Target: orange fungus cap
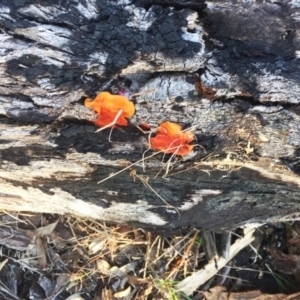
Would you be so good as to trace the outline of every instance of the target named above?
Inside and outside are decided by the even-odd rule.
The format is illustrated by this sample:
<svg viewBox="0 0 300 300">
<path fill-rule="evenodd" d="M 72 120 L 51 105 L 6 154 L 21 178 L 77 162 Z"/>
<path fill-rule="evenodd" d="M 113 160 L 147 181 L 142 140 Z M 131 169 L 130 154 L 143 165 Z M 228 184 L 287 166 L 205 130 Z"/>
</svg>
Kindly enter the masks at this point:
<svg viewBox="0 0 300 300">
<path fill-rule="evenodd" d="M 88 97 L 84 102 L 85 106 L 93 109 L 98 115 L 98 119 L 94 122 L 96 126 L 102 127 L 114 122 L 117 115 L 120 111 L 122 111 L 120 115 L 115 122 L 115 125 L 128 126 L 128 121 L 124 118 L 131 118 L 135 112 L 135 108 L 133 103 L 129 99 L 124 96 L 118 95 L 113 95 L 108 92 L 100 92 L 97 96 L 92 102 Z"/>
<path fill-rule="evenodd" d="M 195 139 L 193 132 L 190 131 L 186 132 L 182 132 L 182 127 L 178 124 L 170 122 L 163 122 L 158 128 L 158 133 L 154 138 L 150 138 L 150 141 L 152 148 L 162 151 L 165 153 L 174 153 L 177 155 L 186 155 L 190 153 L 193 149 L 194 145 L 187 144 L 191 142 Z"/>
</svg>

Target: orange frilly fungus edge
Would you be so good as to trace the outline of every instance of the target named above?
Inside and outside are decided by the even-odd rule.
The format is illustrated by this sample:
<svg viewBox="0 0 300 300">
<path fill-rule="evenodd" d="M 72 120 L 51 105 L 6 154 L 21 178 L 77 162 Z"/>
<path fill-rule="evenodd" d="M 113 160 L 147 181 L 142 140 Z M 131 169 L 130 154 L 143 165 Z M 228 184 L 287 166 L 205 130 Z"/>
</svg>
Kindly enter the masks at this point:
<svg viewBox="0 0 300 300">
<path fill-rule="evenodd" d="M 108 92 L 100 92 L 97 96 L 92 102 L 88 97 L 84 103 L 86 107 L 92 108 L 98 115 L 97 119 L 94 123 L 96 126 L 103 127 L 110 124 L 114 121 L 118 113 L 122 110 L 122 112 L 115 122 L 114 125 L 128 126 L 128 122 L 127 119 L 132 117 L 135 112 L 135 108 L 133 103 L 129 99 L 124 96 L 118 95 L 113 95 Z"/>
<path fill-rule="evenodd" d="M 172 153 L 183 156 L 189 154 L 193 149 L 195 145 L 189 145 L 195 138 L 195 137 L 192 131 L 182 132 L 182 127 L 176 123 L 168 122 L 163 122 L 158 128 L 158 132 L 154 138 L 150 138 L 151 147 L 157 150 L 163 151 L 165 153 Z"/>
</svg>

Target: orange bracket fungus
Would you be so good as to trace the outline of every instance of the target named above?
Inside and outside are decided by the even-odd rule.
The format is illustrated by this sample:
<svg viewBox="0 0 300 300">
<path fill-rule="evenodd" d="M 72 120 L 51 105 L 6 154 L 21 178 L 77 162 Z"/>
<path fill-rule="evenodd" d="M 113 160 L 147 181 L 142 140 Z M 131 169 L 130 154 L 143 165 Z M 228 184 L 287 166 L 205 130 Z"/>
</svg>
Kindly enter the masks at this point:
<svg viewBox="0 0 300 300">
<path fill-rule="evenodd" d="M 127 97 L 120 95 L 113 95 L 108 92 L 100 92 L 97 96 L 92 102 L 88 97 L 84 103 L 86 107 L 91 107 L 98 115 L 97 120 L 93 122 L 96 126 L 103 127 L 111 127 L 115 125 L 128 126 L 128 122 L 127 119 L 132 117 L 135 112 L 135 108 L 133 103 Z"/>
<path fill-rule="evenodd" d="M 188 144 L 193 141 L 195 137 L 192 131 L 182 132 L 182 126 L 175 123 L 169 122 L 164 122 L 158 127 L 158 131 L 155 137 L 150 139 L 151 147 L 157 150 L 163 151 L 165 153 L 173 153 L 177 155 L 181 155 L 183 156 L 189 154 L 193 149 L 195 145 Z"/>
</svg>

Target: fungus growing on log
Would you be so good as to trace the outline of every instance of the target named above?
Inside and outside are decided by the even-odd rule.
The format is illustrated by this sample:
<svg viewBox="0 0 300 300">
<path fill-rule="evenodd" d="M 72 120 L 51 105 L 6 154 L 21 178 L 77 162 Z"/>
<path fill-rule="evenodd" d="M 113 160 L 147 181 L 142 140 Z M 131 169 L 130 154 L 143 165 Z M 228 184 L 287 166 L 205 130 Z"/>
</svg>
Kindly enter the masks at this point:
<svg viewBox="0 0 300 300">
<path fill-rule="evenodd" d="M 113 95 L 108 92 L 100 92 L 97 96 L 92 102 L 88 97 L 84 103 L 86 107 L 91 107 L 98 115 L 97 120 L 93 122 L 96 126 L 101 127 L 107 126 L 112 127 L 113 125 L 128 126 L 128 122 L 127 119 L 132 117 L 135 112 L 135 108 L 134 105 L 127 97 L 119 95 Z M 112 124 L 111 126 L 108 124 Z"/>
<path fill-rule="evenodd" d="M 183 156 L 189 154 L 193 149 L 195 145 L 188 144 L 193 141 L 195 137 L 192 131 L 182 132 L 182 126 L 175 123 L 169 122 L 163 122 L 158 128 L 158 132 L 154 138 L 150 138 L 151 148 L 162 151 L 165 153 L 173 153 L 177 155 L 181 155 Z"/>
</svg>

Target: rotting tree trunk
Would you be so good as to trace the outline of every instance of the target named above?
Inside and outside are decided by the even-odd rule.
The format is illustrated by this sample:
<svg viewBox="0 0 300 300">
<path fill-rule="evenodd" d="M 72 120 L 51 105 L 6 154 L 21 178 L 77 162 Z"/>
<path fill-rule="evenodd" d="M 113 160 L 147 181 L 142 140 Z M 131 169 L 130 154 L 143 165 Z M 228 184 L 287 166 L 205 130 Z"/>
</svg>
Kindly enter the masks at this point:
<svg viewBox="0 0 300 300">
<path fill-rule="evenodd" d="M 100 0 L 56 1 L 19 1 L 3 0 L 0 4 L 0 143 L 0 207 L 7 210 L 59 213 L 71 213 L 78 216 L 165 230 L 187 226 L 195 226 L 210 230 L 229 229 L 252 222 L 263 222 L 298 219 L 300 211 L 299 144 L 300 44 L 299 8 L 296 1 L 245 2 L 217 1 L 161 1 L 161 6 L 148 1 L 104 1 Z M 147 123 L 154 127 L 166 120 L 175 121 L 187 127 L 197 125 L 195 132 L 199 144 L 192 155 L 185 159 L 173 159 L 167 174 L 160 154 L 149 158 L 99 184 L 97 182 L 140 160 L 147 147 L 147 136 L 136 129 L 135 124 Z M 95 134 L 96 127 L 89 123 L 95 115 L 83 106 L 83 99 L 121 83 L 127 85 L 132 92 L 156 90 L 135 98 L 136 112 L 130 127 L 113 130 L 111 144 L 108 140 L 108 130 Z"/>
</svg>

